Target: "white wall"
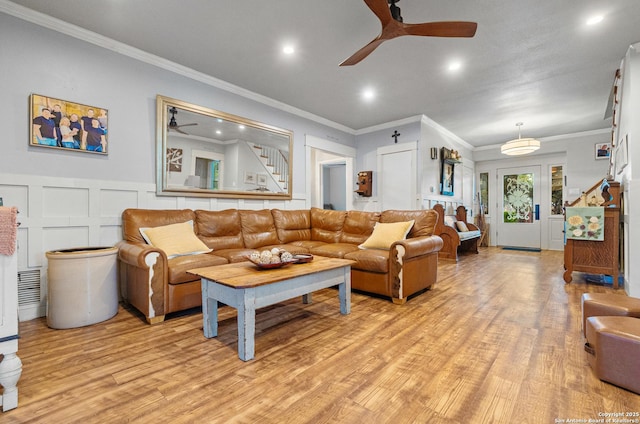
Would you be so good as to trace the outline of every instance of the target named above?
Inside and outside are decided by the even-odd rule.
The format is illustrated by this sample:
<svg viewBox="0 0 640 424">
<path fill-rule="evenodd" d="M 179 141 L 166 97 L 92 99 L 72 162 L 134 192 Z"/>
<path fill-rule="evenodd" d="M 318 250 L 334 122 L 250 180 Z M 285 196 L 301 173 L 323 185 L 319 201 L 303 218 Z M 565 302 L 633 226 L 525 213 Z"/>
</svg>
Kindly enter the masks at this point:
<svg viewBox="0 0 640 424">
<path fill-rule="evenodd" d="M 355 137 L 351 134 L 289 113 L 250 99 L 85 42 L 0 13 L 0 51 L 3 62 L 0 68 L 0 86 L 4 101 L 0 103 L 0 115 L 3 120 L 4 154 L 0 156 L 0 167 L 4 172 L 108 179 L 146 183 L 153 183 L 155 178 L 156 95 L 161 94 L 213 109 L 220 110 L 279 127 L 294 130 L 294 149 L 293 192 L 304 192 L 305 176 L 304 135 L 312 134 L 351 146 L 355 146 Z M 109 138 L 110 148 L 108 156 L 92 155 L 28 146 L 28 100 L 31 93 L 102 107 L 109 110 Z M 70 64 L 69 55 L 76 59 Z"/>
<path fill-rule="evenodd" d="M 566 156 L 567 189 L 577 193 L 572 199 L 573 193 L 567 198 L 571 200 L 578 197 L 581 192 L 607 176 L 609 166 L 607 160 L 595 160 L 595 144 L 609 142 L 611 137 L 610 129 L 540 138 L 541 148 L 533 154 L 527 155 L 525 157 L 534 157 L 545 155 L 555 155 Z M 515 159 L 508 157 L 500 153 L 500 144 L 476 150 L 473 155 L 477 164 L 487 161 L 499 160 L 510 161 Z"/>
<path fill-rule="evenodd" d="M 622 92 L 620 98 L 620 113 L 618 126 L 615 135 L 616 146 L 612 156 L 621 160 L 617 150 L 623 147 L 621 142 L 627 141 L 627 166 L 619 173 L 615 173 L 616 180 L 620 182 L 624 197 L 623 208 L 624 267 L 625 289 L 628 295 L 635 297 L 640 297 L 640 179 L 640 167 L 633 168 L 633 163 L 640 164 L 640 148 L 637 144 L 640 140 L 640 43 L 636 43 L 629 48 L 625 56 L 621 67 L 622 75 Z M 619 170 L 620 163 L 616 166 Z"/>
<path fill-rule="evenodd" d="M 473 208 L 473 195 L 474 191 L 473 170 L 475 166 L 472 147 L 463 140 L 428 118 L 423 116 L 421 120 L 421 136 L 419 147 L 421 165 L 420 186 L 422 196 L 423 208 L 436 203 L 440 203 L 446 206 L 450 204 L 458 205 L 463 204 L 471 213 Z M 441 174 L 441 147 L 460 152 L 462 163 L 454 165 L 454 196 L 445 196 L 440 194 Z M 430 150 L 434 146 L 439 154 L 437 159 L 431 159 Z"/>
<path fill-rule="evenodd" d="M 0 159 L 0 193 L 5 205 L 17 205 L 20 209 L 19 252 L 18 271 L 41 271 L 41 293 L 46 294 L 46 250 L 112 244 L 120 238 L 120 215 L 125 207 L 165 209 L 184 208 L 219 209 L 304 208 L 306 204 L 305 136 L 311 134 L 348 146 L 355 146 L 355 136 L 348 132 L 291 112 L 254 99 L 238 88 L 238 93 L 220 88 L 214 79 L 199 75 L 189 78 L 190 73 L 180 67 L 180 74 L 152 64 L 118 53 L 0 12 L 0 90 L 3 100 L 0 104 L 0 119 L 3 131 Z M 159 197 L 155 195 L 156 153 L 156 97 L 160 94 L 291 130 L 294 134 L 293 159 L 293 201 L 252 201 L 240 199 L 210 199 L 175 197 Z M 109 113 L 109 154 L 105 156 L 29 146 L 29 97 L 32 93 L 105 108 Z M 44 315 L 44 295 L 40 304 L 21 306 L 21 320 Z M 126 50 L 125 46 L 112 42 L 117 50 Z"/>
<path fill-rule="evenodd" d="M 429 208 L 436 203 L 459 205 L 464 203 L 467 208 L 472 208 L 474 187 L 472 178 L 465 178 L 465 167 L 468 174 L 474 167 L 472 147 L 466 142 L 425 116 L 419 116 L 392 123 L 387 123 L 374 128 L 359 131 L 356 137 L 357 149 L 357 160 L 355 172 L 373 170 L 373 196 L 366 199 L 360 199 L 357 205 L 359 209 L 368 210 L 379 210 L 378 206 L 377 153 L 377 148 L 395 145 L 392 135 L 396 129 L 401 134 L 398 138 L 398 144 L 418 141 L 418 161 L 417 166 L 418 192 L 421 199 L 420 203 L 423 208 Z M 440 151 L 442 147 L 459 151 L 463 158 L 463 163 L 455 165 L 454 196 L 444 196 L 440 194 Z M 431 159 L 430 151 L 432 147 L 438 150 L 438 159 Z M 468 184 L 462 184 L 466 180 Z"/>
<path fill-rule="evenodd" d="M 497 169 L 506 167 L 540 165 L 542 174 L 541 197 L 541 248 L 563 250 L 563 222 L 561 217 L 551 216 L 546 205 L 550 204 L 550 185 L 548 179 L 550 175 L 550 167 L 554 165 L 562 165 L 566 181 L 564 189 L 564 200 L 572 201 L 578 198 L 582 191 L 586 190 L 606 177 L 608 173 L 609 165 L 608 161 L 595 159 L 595 144 L 609 141 L 611 136 L 610 130 L 603 130 L 545 138 L 541 139 L 541 147 L 537 152 L 519 158 L 507 157 L 500 153 L 500 145 L 478 150 L 473 154 L 476 161 L 476 176 L 481 172 L 489 172 L 489 216 L 487 221 L 490 225 L 490 243 L 494 246 L 496 239 L 495 234 L 496 226 L 494 221 L 495 213 L 490 213 L 495 210 L 497 189 L 496 184 Z"/>
</svg>

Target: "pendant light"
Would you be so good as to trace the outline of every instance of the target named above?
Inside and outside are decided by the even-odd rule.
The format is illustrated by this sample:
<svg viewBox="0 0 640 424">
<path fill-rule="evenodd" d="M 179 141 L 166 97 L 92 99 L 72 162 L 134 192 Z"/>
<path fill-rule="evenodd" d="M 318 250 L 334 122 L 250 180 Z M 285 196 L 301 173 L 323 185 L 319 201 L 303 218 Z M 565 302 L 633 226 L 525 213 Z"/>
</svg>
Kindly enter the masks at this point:
<svg viewBox="0 0 640 424">
<path fill-rule="evenodd" d="M 521 138 L 520 128 L 523 124 L 521 121 L 515 124 L 518 128 L 518 138 L 507 142 L 501 146 L 501 153 L 507 155 L 511 156 L 528 154 L 534 152 L 540 148 L 540 142 L 533 138 Z"/>
</svg>

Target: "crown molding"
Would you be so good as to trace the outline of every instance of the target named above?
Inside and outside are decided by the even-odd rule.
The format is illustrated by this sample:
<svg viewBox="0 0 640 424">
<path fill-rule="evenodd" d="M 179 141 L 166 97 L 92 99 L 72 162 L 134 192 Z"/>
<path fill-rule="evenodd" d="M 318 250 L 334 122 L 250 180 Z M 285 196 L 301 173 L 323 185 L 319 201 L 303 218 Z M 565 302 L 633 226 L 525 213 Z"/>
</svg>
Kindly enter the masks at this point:
<svg viewBox="0 0 640 424">
<path fill-rule="evenodd" d="M 60 20 L 6 0 L 0 0 L 0 11 L 7 14 L 43 27 L 81 40 L 157 67 L 186 77 L 257 102 L 347 133 L 354 136 L 356 130 L 314 114 L 216 78 L 136 48 Z"/>
<path fill-rule="evenodd" d="M 374 126 L 363 128 L 355 131 L 355 135 L 357 136 L 370 133 L 379 131 L 412 123 L 419 122 L 421 119 L 422 115 L 417 115 L 411 117 L 405 118 L 398 120 L 376 125 Z"/>
<path fill-rule="evenodd" d="M 410 117 L 373 126 L 354 131 L 356 136 L 378 131 L 413 123 L 419 122 L 432 128 L 446 137 L 452 140 L 456 143 L 473 151 L 474 147 L 470 144 L 452 132 L 425 115 L 416 115 L 411 117 Z"/>
<path fill-rule="evenodd" d="M 469 143 L 446 128 L 425 115 L 422 115 L 421 122 L 426 125 L 434 129 L 464 147 L 470 150 L 474 150 L 474 146 Z"/>
</svg>

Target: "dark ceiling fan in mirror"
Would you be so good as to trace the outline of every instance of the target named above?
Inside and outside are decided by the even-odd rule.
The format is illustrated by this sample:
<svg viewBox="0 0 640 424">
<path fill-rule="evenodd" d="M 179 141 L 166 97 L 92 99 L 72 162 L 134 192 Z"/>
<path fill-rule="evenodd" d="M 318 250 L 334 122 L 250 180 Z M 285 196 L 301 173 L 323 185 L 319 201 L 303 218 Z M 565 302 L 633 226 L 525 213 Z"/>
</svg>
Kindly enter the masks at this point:
<svg viewBox="0 0 640 424">
<path fill-rule="evenodd" d="M 446 37 L 474 37 L 477 27 L 477 22 L 453 21 L 430 22 L 415 24 L 405 24 L 401 15 L 401 9 L 395 4 L 400 0 L 364 0 L 367 5 L 379 19 L 382 25 L 382 31 L 377 37 L 340 64 L 340 66 L 349 66 L 354 65 L 361 61 L 374 51 L 383 42 L 398 37 L 406 35 Z"/>
<path fill-rule="evenodd" d="M 170 130 L 174 130 L 182 134 L 188 135 L 188 133 L 180 129 L 182 127 L 199 125 L 197 123 L 193 123 L 178 125 L 175 115 L 178 114 L 178 110 L 174 107 L 170 107 L 169 109 L 169 113 L 171 113 L 171 117 L 169 122 L 167 126 L 169 131 Z"/>
</svg>

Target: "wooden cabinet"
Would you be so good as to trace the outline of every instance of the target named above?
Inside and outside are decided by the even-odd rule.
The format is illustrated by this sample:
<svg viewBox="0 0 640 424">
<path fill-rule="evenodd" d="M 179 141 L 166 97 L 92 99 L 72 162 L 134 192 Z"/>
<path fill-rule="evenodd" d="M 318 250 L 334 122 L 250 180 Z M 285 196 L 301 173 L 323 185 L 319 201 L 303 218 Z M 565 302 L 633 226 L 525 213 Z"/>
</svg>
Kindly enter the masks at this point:
<svg viewBox="0 0 640 424">
<path fill-rule="evenodd" d="M 620 191 L 620 183 L 613 181 L 609 181 L 609 188 L 610 200 L 603 199 L 602 205 L 605 209 L 604 240 L 600 241 L 566 239 L 564 251 L 564 265 L 565 271 L 563 276 L 566 283 L 572 282 L 572 271 L 610 275 L 613 279 L 613 287 L 618 288 L 619 264 L 619 234 L 621 204 Z M 599 182 L 586 192 L 586 198 L 590 200 L 593 196 L 602 197 L 600 190 L 602 182 Z M 577 199 L 566 206 L 577 206 L 582 199 Z"/>
</svg>

